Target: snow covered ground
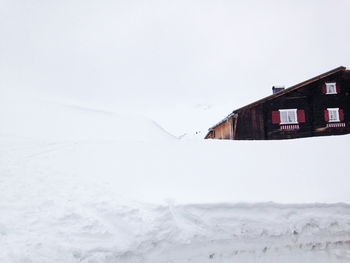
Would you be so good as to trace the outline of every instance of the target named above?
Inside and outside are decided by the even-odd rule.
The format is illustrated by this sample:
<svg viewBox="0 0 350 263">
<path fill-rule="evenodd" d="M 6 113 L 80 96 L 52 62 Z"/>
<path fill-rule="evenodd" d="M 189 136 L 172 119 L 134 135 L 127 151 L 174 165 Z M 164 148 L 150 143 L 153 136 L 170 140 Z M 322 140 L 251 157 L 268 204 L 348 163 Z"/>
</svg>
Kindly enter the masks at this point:
<svg viewBox="0 0 350 263">
<path fill-rule="evenodd" d="M 16 96 L 2 96 L 0 100 L 0 262 L 30 263 L 43 262 L 131 262 L 195 262 L 350 262 L 350 176 L 346 168 L 350 136 L 342 136 L 282 141 L 246 142 L 202 140 L 204 130 L 195 136 L 195 128 L 179 139 L 182 131 L 164 131 L 162 118 L 153 120 L 145 113 L 116 112 L 78 105 Z M 195 112 L 201 122 L 205 116 L 216 116 L 215 107 L 194 107 L 173 120 L 174 124 L 163 122 L 167 128 L 183 121 L 189 125 Z M 171 116 L 163 111 L 163 116 Z"/>
<path fill-rule="evenodd" d="M 305 139 L 289 141 L 249 142 L 202 140 L 208 129 L 233 110 L 270 94 L 272 85 L 290 86 L 341 65 L 350 67 L 349 41 L 349 19 L 350 1 L 257 1 L 153 0 L 149 1 L 73 0 L 0 0 L 0 263 L 174 263 L 237 262 L 241 263 L 330 262 L 350 262 L 350 178 L 348 169 L 350 136 Z"/>
</svg>

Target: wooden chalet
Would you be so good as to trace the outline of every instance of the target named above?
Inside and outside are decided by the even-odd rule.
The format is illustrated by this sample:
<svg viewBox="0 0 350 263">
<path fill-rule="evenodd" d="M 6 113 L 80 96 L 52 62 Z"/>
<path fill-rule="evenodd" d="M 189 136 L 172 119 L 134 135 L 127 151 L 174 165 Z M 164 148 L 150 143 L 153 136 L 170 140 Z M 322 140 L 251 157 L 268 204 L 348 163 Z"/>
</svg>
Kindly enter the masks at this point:
<svg viewBox="0 0 350 263">
<path fill-rule="evenodd" d="M 205 139 L 259 140 L 287 139 L 316 136 L 337 135 L 346 134 L 350 133 L 350 71 L 343 67 L 339 67 L 286 89 L 279 87 L 273 87 L 273 95 L 267 97 L 245 106 L 234 111 L 217 124 L 209 129 Z"/>
</svg>

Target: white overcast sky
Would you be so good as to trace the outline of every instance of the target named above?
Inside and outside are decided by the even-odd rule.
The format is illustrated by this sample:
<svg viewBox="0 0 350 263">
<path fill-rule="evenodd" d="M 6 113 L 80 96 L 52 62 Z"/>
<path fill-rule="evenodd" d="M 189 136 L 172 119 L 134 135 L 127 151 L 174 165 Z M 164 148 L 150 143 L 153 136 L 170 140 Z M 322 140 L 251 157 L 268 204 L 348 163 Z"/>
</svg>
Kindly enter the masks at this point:
<svg viewBox="0 0 350 263">
<path fill-rule="evenodd" d="M 215 103 L 232 103 L 232 109 L 270 94 L 272 85 L 277 84 L 289 86 L 341 65 L 350 67 L 350 0 L 270 1 L 240 1 L 224 0 L 206 1 L 178 0 L 174 1 L 108 0 L 0 0 L 0 88 L 22 93 L 36 94 L 112 104 L 125 103 L 132 105 L 168 105 L 202 100 Z"/>
</svg>

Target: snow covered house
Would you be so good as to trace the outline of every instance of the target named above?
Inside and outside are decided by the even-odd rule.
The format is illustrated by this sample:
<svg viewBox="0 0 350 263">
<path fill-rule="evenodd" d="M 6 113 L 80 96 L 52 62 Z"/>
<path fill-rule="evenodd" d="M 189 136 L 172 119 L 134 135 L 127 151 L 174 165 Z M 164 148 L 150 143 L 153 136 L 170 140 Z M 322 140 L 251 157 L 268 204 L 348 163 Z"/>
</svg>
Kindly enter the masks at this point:
<svg viewBox="0 0 350 263">
<path fill-rule="evenodd" d="M 220 139 L 245 140 L 258 140 L 287 139 L 316 136 L 337 135 L 350 133 L 350 71 L 343 67 L 339 67 L 286 89 L 282 87 L 273 87 L 273 94 L 236 110 L 214 126 L 210 128 L 205 138 Z"/>
</svg>

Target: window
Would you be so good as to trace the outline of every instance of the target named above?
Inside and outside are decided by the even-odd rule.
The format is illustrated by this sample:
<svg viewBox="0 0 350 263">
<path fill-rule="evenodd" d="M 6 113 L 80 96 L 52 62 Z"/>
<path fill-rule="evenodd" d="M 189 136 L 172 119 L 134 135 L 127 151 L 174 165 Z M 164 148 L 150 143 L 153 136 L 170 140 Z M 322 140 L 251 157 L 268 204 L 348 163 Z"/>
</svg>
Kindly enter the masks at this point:
<svg viewBox="0 0 350 263">
<path fill-rule="evenodd" d="M 282 125 L 287 124 L 292 124 L 305 123 L 306 121 L 305 116 L 305 112 L 304 110 L 290 109 L 281 109 L 277 111 L 272 111 L 272 123 L 274 124 L 278 124 Z"/>
<path fill-rule="evenodd" d="M 280 124 L 293 124 L 298 123 L 297 118 L 297 109 L 288 109 L 284 110 L 279 110 L 280 114 Z"/>
<path fill-rule="evenodd" d="M 337 108 L 329 108 L 326 110 L 324 110 L 324 115 L 326 123 L 327 122 L 339 122 L 344 121 L 344 113 L 343 109 Z"/>
<path fill-rule="evenodd" d="M 341 92 L 341 88 L 339 83 L 333 82 L 327 82 L 329 83 L 324 83 L 322 86 L 322 93 L 325 94 L 339 94 Z"/>
<path fill-rule="evenodd" d="M 326 83 L 326 94 L 337 94 L 336 82 L 335 84 L 335 82 L 333 83 Z"/>
<path fill-rule="evenodd" d="M 329 108 L 327 109 L 328 113 L 328 118 L 329 120 L 327 121 L 332 122 L 338 122 L 340 121 L 339 114 L 339 108 Z"/>
</svg>

